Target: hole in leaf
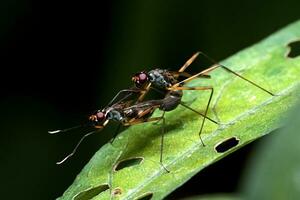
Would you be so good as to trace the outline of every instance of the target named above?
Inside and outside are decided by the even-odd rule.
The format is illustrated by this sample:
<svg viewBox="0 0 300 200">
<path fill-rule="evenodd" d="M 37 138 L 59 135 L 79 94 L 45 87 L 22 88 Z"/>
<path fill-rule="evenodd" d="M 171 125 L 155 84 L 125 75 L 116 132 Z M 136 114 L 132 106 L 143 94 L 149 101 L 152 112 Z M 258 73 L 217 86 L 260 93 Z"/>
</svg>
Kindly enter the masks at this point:
<svg viewBox="0 0 300 200">
<path fill-rule="evenodd" d="M 134 200 L 148 200 L 152 199 L 153 195 L 153 193 L 148 193 L 144 194 Z"/>
<path fill-rule="evenodd" d="M 239 141 L 240 140 L 235 137 L 231 137 L 231 138 L 225 140 L 219 143 L 215 146 L 215 150 L 219 153 L 223 153 L 234 147 L 238 145 Z"/>
<path fill-rule="evenodd" d="M 121 161 L 117 163 L 114 169 L 116 171 L 118 171 L 124 168 L 129 167 L 136 165 L 139 165 L 143 160 L 143 158 L 139 157 L 137 158 L 132 158 L 124 160 Z"/>
<path fill-rule="evenodd" d="M 121 188 L 115 188 L 112 192 L 112 193 L 113 196 L 117 196 L 122 194 L 122 192 Z"/>
<path fill-rule="evenodd" d="M 105 185 L 100 185 L 96 187 L 94 187 L 85 191 L 81 192 L 74 197 L 74 200 L 89 200 L 103 192 L 109 189 L 109 185 L 107 184 L 103 184 Z"/>
<path fill-rule="evenodd" d="M 294 58 L 300 55 L 300 39 L 299 41 L 295 41 L 288 44 L 289 49 L 290 49 L 288 53 L 287 57 L 292 58 Z"/>
</svg>

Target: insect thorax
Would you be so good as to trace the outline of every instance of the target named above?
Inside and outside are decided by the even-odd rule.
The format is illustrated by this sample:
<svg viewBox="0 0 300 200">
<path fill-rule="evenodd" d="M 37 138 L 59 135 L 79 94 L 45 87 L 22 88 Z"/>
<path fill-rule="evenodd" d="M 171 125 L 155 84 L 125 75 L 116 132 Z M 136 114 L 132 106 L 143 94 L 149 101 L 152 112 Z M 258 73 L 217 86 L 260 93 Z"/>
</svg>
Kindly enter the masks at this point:
<svg viewBox="0 0 300 200">
<path fill-rule="evenodd" d="M 176 83 L 176 81 L 171 73 L 170 73 L 166 70 L 160 69 L 157 69 L 149 71 L 150 82 L 156 86 L 162 88 L 170 87 L 172 85 Z"/>
<path fill-rule="evenodd" d="M 123 117 L 120 111 L 116 110 L 117 109 L 114 109 L 110 110 L 107 114 L 107 119 L 117 121 L 123 121 L 124 118 Z"/>
</svg>

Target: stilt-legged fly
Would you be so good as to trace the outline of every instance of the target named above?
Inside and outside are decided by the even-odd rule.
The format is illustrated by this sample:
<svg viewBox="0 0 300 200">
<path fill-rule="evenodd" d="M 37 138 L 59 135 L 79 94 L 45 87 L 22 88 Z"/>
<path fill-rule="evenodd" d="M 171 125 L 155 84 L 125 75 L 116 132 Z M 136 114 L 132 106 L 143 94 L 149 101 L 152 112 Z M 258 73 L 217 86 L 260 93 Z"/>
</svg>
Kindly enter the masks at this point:
<svg viewBox="0 0 300 200">
<path fill-rule="evenodd" d="M 210 90 L 210 95 L 205 109 L 204 116 L 206 116 L 209 108 L 212 97 L 215 89 L 211 86 L 205 86 L 191 87 L 184 85 L 188 82 L 196 78 L 212 78 L 207 74 L 219 68 L 223 68 L 225 71 L 230 73 L 248 82 L 258 88 L 264 91 L 273 96 L 274 94 L 250 80 L 237 73 L 233 71 L 227 67 L 215 61 L 211 58 L 205 54 L 201 52 L 196 52 L 191 58 L 187 60 L 185 64 L 176 72 L 163 69 L 157 69 L 151 70 L 147 72 L 143 71 L 136 74 L 132 77 L 132 81 L 134 82 L 136 87 L 141 89 L 141 95 L 139 96 L 138 101 L 142 101 L 147 93 L 151 88 L 158 90 L 161 90 L 168 95 L 168 91 L 191 90 Z M 193 62 L 199 55 L 203 56 L 213 64 L 212 66 L 196 74 L 192 75 L 184 71 L 193 63 Z M 204 144 L 201 138 L 201 134 L 203 129 L 206 118 L 203 118 L 200 128 L 199 132 L 199 136 L 201 141 L 204 147 Z M 183 80 L 179 80 L 179 77 L 183 77 Z"/>
<path fill-rule="evenodd" d="M 163 141 L 165 120 L 164 116 L 164 112 L 173 110 L 180 104 L 194 112 L 202 117 L 206 118 L 214 123 L 218 124 L 217 122 L 210 118 L 184 104 L 181 100 L 183 94 L 181 90 L 175 91 L 168 91 L 163 99 L 145 101 L 132 104 L 132 100 L 126 100 L 125 102 L 125 97 L 127 98 L 130 93 L 136 93 L 136 90 L 127 89 L 129 90 L 122 90 L 124 94 L 126 92 L 128 93 L 120 100 L 113 104 L 108 106 L 101 110 L 97 111 L 88 118 L 88 123 L 84 125 L 77 126 L 70 128 L 61 130 L 49 131 L 50 134 L 54 134 L 68 131 L 79 128 L 85 126 L 91 126 L 97 129 L 84 135 L 79 141 L 71 153 L 69 154 L 63 159 L 56 164 L 61 164 L 69 158 L 74 155 L 77 149 L 84 139 L 92 134 L 101 130 L 107 125 L 109 121 L 114 121 L 119 122 L 118 129 L 119 130 L 120 126 L 122 125 L 126 127 L 129 126 L 142 123 L 162 120 L 163 122 L 161 145 L 160 164 L 167 170 L 162 163 Z M 163 111 L 162 117 L 150 117 L 157 108 Z M 117 99 L 120 95 L 120 92 L 119 92 L 113 100 Z M 118 131 L 114 135 L 112 141 L 113 141 L 116 136 Z"/>
</svg>

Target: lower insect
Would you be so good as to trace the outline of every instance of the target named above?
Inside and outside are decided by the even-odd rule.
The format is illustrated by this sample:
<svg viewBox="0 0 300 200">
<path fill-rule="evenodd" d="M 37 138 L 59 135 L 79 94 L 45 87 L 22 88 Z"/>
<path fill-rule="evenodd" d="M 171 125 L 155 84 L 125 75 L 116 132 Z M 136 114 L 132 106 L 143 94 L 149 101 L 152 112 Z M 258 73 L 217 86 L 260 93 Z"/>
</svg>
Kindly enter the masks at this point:
<svg viewBox="0 0 300 200">
<path fill-rule="evenodd" d="M 49 131 L 50 134 L 55 134 L 70 131 L 78 128 L 87 127 L 91 127 L 95 128 L 95 130 L 84 135 L 79 141 L 71 153 L 69 154 L 56 164 L 61 164 L 71 157 L 75 154 L 79 146 L 85 138 L 95 133 L 100 131 L 111 121 L 115 121 L 119 123 L 117 130 L 114 135 L 111 141 L 112 143 L 118 132 L 120 127 L 125 125 L 125 127 L 142 123 L 158 121 L 163 121 L 162 130 L 161 148 L 160 161 L 161 165 L 168 171 L 164 166 L 162 161 L 163 151 L 163 141 L 165 121 L 164 113 L 168 111 L 174 110 L 179 104 L 189 109 L 200 116 L 206 118 L 212 122 L 217 124 L 217 122 L 201 113 L 195 110 L 184 104 L 181 100 L 183 92 L 179 90 L 180 91 L 169 91 L 163 99 L 143 101 L 144 102 L 137 102 L 132 104 L 129 100 L 125 101 L 124 99 L 102 109 L 97 111 L 88 118 L 88 122 L 86 124 L 73 127 L 67 129 L 59 130 Z M 163 111 L 162 116 L 158 117 L 151 117 L 153 113 L 157 108 Z"/>
</svg>

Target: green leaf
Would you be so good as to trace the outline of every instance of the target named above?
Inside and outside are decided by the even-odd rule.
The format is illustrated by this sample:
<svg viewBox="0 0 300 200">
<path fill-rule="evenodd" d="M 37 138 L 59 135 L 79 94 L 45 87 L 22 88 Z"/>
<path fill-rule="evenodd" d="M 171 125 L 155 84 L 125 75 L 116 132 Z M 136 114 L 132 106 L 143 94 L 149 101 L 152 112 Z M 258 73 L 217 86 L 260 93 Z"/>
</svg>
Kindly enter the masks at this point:
<svg viewBox="0 0 300 200">
<path fill-rule="evenodd" d="M 247 173 L 244 179 L 245 182 L 243 191 L 246 198 L 251 200 L 262 199 L 268 199 L 277 200 L 286 199 L 288 200 L 299 199 L 300 195 L 300 158 L 299 154 L 300 150 L 300 144 L 299 146 L 300 136 L 299 132 L 300 126 L 300 104 L 294 111 L 287 121 L 287 126 L 278 131 L 279 133 L 275 134 L 260 146 L 248 168 Z"/>
<path fill-rule="evenodd" d="M 206 146 L 202 146 L 198 136 L 200 125 L 202 118 L 187 109 L 180 107 L 166 114 L 166 131 L 163 155 L 163 163 L 171 172 L 167 173 L 159 163 L 160 149 L 161 124 L 155 125 L 151 123 L 140 124 L 131 127 L 118 136 L 113 145 L 107 143 L 99 150 L 76 178 L 74 182 L 60 199 L 74 199 L 78 200 L 87 199 L 140 199 L 161 199 L 181 185 L 207 166 L 226 156 L 241 147 L 281 126 L 281 118 L 289 107 L 294 104 L 296 97 L 296 89 L 299 85 L 300 67 L 300 56 L 292 59 L 285 57 L 289 51 L 288 44 L 300 38 L 300 20 L 255 45 L 236 54 L 221 63 L 278 95 L 272 96 L 239 78 L 228 73 L 221 68 L 211 72 L 212 80 L 197 79 L 191 82 L 191 86 L 213 85 L 215 92 L 209 112 L 210 117 L 219 119 L 222 125 L 218 126 L 206 120 L 202 137 Z M 191 107 L 203 112 L 210 93 L 206 91 L 190 91 L 184 93 L 184 101 L 189 103 Z M 236 146 L 222 153 L 215 151 L 215 146 L 230 138 L 235 142 L 239 142 Z M 142 162 L 122 164 L 125 168 L 115 171 L 114 168 L 120 161 L 132 158 L 142 158 Z M 154 116 L 161 115 L 157 111 Z M 106 189 L 108 185 L 110 189 Z"/>
</svg>

